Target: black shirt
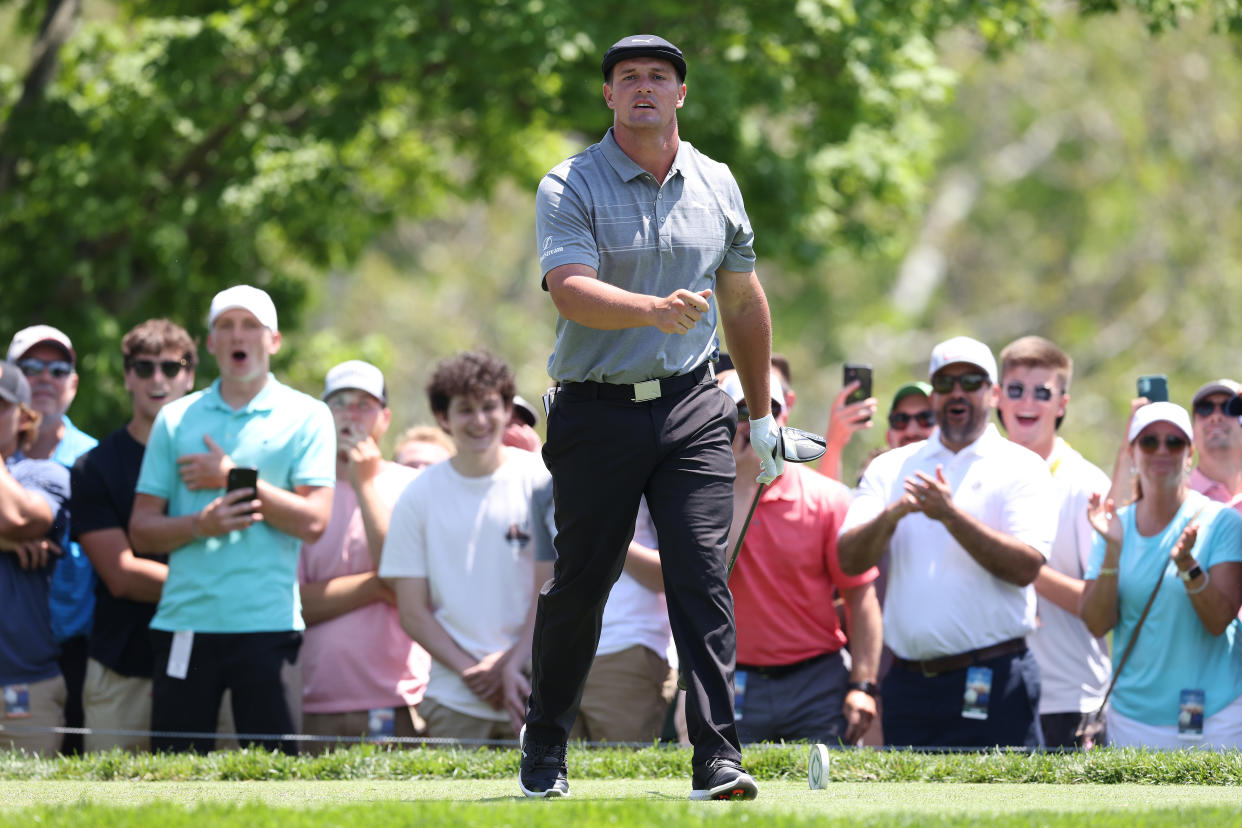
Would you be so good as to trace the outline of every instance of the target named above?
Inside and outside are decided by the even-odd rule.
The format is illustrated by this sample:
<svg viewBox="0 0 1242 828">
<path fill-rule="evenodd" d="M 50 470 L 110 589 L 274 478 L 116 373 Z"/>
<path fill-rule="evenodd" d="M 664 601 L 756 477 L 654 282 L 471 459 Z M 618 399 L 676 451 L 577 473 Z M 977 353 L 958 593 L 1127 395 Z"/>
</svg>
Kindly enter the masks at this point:
<svg viewBox="0 0 1242 828">
<path fill-rule="evenodd" d="M 107 436 L 93 449 L 80 457 L 73 466 L 71 480 L 71 531 L 73 539 L 80 541 L 81 535 L 97 530 L 115 528 L 127 533 L 145 446 L 134 439 L 123 426 Z M 93 625 L 88 644 L 88 655 L 113 671 L 129 677 L 152 677 L 153 656 L 148 636 L 148 627 L 158 605 L 113 597 L 101 578 L 96 587 L 97 600 Z M 141 555 L 156 561 L 167 562 L 167 555 Z"/>
</svg>

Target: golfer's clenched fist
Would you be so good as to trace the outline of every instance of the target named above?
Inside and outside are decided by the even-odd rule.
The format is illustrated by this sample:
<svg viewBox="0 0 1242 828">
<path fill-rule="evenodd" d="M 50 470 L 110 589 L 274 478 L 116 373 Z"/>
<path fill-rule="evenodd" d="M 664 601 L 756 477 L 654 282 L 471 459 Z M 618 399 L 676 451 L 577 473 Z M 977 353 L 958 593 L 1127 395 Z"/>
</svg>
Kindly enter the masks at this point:
<svg viewBox="0 0 1242 828">
<path fill-rule="evenodd" d="M 712 289 L 705 289 L 696 293 L 685 289 L 679 289 L 672 294 L 656 301 L 656 320 L 653 324 L 662 332 L 673 334 L 684 334 L 693 329 L 695 325 L 710 308 L 707 300 L 712 294 Z"/>
</svg>

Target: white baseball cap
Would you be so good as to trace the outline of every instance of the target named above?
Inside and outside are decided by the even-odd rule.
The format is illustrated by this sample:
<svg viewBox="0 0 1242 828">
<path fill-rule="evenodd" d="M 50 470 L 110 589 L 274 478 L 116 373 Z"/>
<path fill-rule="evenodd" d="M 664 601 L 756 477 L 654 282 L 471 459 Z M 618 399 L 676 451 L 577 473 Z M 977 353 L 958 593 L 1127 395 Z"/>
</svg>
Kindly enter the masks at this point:
<svg viewBox="0 0 1242 828">
<path fill-rule="evenodd" d="M 278 331 L 276 308 L 269 295 L 264 291 L 249 285 L 236 285 L 217 293 L 211 303 L 208 318 L 208 328 L 210 329 L 218 317 L 226 311 L 234 309 L 243 309 L 253 314 L 260 323 L 274 333 Z"/>
<path fill-rule="evenodd" d="M 538 421 L 538 415 L 534 406 L 528 401 L 519 395 L 515 395 L 513 399 L 513 408 L 527 425 L 534 427 Z"/>
<path fill-rule="evenodd" d="M 929 379 L 945 366 L 956 363 L 965 363 L 973 365 L 984 371 L 993 385 L 997 385 L 997 367 L 993 354 L 985 344 L 969 337 L 958 336 L 939 343 L 933 348 L 929 365 Z"/>
<path fill-rule="evenodd" d="M 41 324 L 24 328 L 15 334 L 9 346 L 6 359 L 10 362 L 15 362 L 20 359 L 31 349 L 35 346 L 42 343 L 52 343 L 64 349 L 68 354 L 71 362 L 76 362 L 76 355 L 69 337 L 57 328 L 47 325 Z"/>
<path fill-rule="evenodd" d="M 1170 402 L 1157 402 L 1144 405 L 1137 410 L 1131 420 L 1128 437 L 1128 442 L 1133 442 L 1146 427 L 1156 422 L 1168 422 L 1176 427 L 1181 431 L 1188 441 L 1193 442 L 1193 429 L 1190 418 L 1186 410 L 1178 404 Z"/>
<path fill-rule="evenodd" d="M 335 366 L 327 372 L 325 386 L 322 396 L 324 400 L 338 391 L 349 389 L 364 391 L 377 399 L 383 404 L 387 405 L 386 386 L 383 375 L 378 367 L 361 360 L 349 360 Z"/>
<path fill-rule="evenodd" d="M 738 372 L 734 371 L 725 376 L 720 385 L 721 389 L 725 391 L 735 403 L 741 402 L 745 397 Z M 776 373 L 772 372 L 769 380 L 771 402 L 783 410 L 784 404 L 783 388 Z"/>
</svg>

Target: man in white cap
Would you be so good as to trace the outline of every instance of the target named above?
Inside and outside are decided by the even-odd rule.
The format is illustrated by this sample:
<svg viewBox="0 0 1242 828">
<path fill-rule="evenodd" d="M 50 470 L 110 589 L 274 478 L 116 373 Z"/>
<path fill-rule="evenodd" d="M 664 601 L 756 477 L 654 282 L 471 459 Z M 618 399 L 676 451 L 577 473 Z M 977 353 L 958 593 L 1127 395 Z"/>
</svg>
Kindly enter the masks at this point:
<svg viewBox="0 0 1242 828">
<path fill-rule="evenodd" d="M 76 353 L 69 337 L 57 328 L 41 324 L 28 327 L 15 334 L 9 346 L 7 360 L 17 364 L 27 378 L 31 388 L 31 406 L 43 416 L 39 436 L 26 456 L 36 459 L 51 459 L 71 467 L 76 458 L 97 444 L 97 440 L 78 429 L 68 417 L 67 412 L 75 397 L 78 386 L 78 375 L 76 369 Z"/>
<path fill-rule="evenodd" d="M 30 406 L 42 416 L 38 437 L 25 455 L 33 459 L 50 459 L 68 468 L 82 455 L 96 446 L 97 439 L 76 427 L 66 414 L 76 395 L 79 380 L 76 368 L 76 353 L 69 337 L 62 331 L 49 325 L 39 324 L 22 329 L 15 334 L 9 346 L 7 360 L 17 364 L 29 382 L 31 390 Z M 82 727 L 84 722 L 82 691 L 86 671 L 88 644 L 95 604 L 95 575 L 90 563 L 77 542 L 71 542 L 63 551 L 63 558 L 53 570 L 50 597 L 53 630 L 60 649 L 60 662 L 67 689 L 65 724 L 69 727 Z M 82 735 L 66 734 L 62 747 L 67 754 L 76 752 L 82 748 Z"/>
<path fill-rule="evenodd" d="M 737 618 L 738 660 L 735 676 L 735 717 L 742 742 L 801 740 L 831 744 L 856 744 L 875 716 L 881 641 L 881 613 L 873 583 L 879 572 L 873 567 L 849 577 L 839 567 L 836 539 L 852 498 L 846 485 L 793 463 L 760 496 L 729 581 Z M 739 407 L 739 428 L 732 444 L 738 472 L 734 482 L 733 517 L 729 549 L 734 549 L 757 490 L 758 458 L 750 448 L 747 400 L 736 372 L 722 377 L 721 387 Z M 787 421 L 781 378 L 773 371 L 769 384 L 772 413 L 782 427 Z M 849 641 L 832 608 L 838 591 L 844 601 Z"/>
<path fill-rule="evenodd" d="M 1036 596 L 1032 584 L 1048 556 L 1056 529 L 1058 502 L 1046 463 L 1034 452 L 1004 438 L 988 420 L 997 403 L 997 367 L 989 347 L 968 337 L 955 337 L 934 347 L 928 369 L 938 427 L 928 440 L 894 449 L 874 459 L 865 472 L 839 538 L 839 558 L 846 574 L 859 574 L 888 554 L 890 568 L 884 607 L 884 639 L 896 658 L 882 685 L 885 741 L 896 745 L 978 747 L 1001 745 L 1037 746 L 1043 743 L 1038 715 L 1040 684 L 1038 666 L 1024 639 L 1036 626 Z"/>
<path fill-rule="evenodd" d="M 394 594 L 377 575 L 393 505 L 418 471 L 383 459 L 378 444 L 391 423 L 384 377 L 378 366 L 352 359 L 333 367 L 326 375 L 323 397 L 336 423 L 336 485 L 331 518 L 321 539 L 303 545 L 298 568 L 303 614 L 307 627 L 302 653 L 304 733 L 325 736 L 413 737 L 422 733 L 421 721 L 416 708 L 427 685 L 430 656 L 402 630 Z"/>
<path fill-rule="evenodd" d="M 1198 456 L 1197 465 L 1192 471 L 1188 483 L 1189 487 L 1215 501 L 1225 502 L 1242 512 L 1242 421 L 1228 410 L 1230 402 L 1242 389 L 1236 381 L 1222 378 L 1204 384 L 1193 395 L 1191 409 L 1193 419 L 1194 441 Z"/>
<path fill-rule="evenodd" d="M 332 415 L 324 403 L 281 384 L 269 371 L 270 360 L 280 346 L 276 309 L 266 292 L 243 284 L 222 291 L 213 299 L 208 318 L 207 348 L 219 366 L 220 376 L 211 386 L 162 407 L 151 430 L 136 489 L 129 534 L 136 552 L 170 553 L 167 577 L 151 627 L 155 661 L 152 731 L 213 734 L 222 692 L 231 688 L 235 723 L 239 734 L 287 734 L 300 730 L 300 684 L 296 662 L 304 628 L 295 574 L 301 543 L 319 539 L 331 515 L 337 446 Z M 152 737 L 152 750 L 211 750 L 214 737 Z M 225 488 L 234 469 L 257 469 L 257 483 Z M 295 745 L 272 739 L 262 745 L 296 753 Z"/>
</svg>

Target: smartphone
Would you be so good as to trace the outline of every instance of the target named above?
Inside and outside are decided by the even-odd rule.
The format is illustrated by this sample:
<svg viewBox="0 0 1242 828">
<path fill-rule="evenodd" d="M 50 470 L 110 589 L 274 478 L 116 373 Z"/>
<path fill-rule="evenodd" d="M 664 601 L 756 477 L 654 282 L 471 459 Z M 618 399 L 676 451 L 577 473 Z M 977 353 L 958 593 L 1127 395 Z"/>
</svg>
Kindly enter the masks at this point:
<svg viewBox="0 0 1242 828">
<path fill-rule="evenodd" d="M 227 472 L 226 488 L 228 492 L 248 488 L 254 490 L 253 498 L 257 498 L 257 468 L 233 467 Z"/>
<path fill-rule="evenodd" d="M 1137 390 L 1138 396 L 1147 398 L 1151 402 L 1163 402 L 1168 401 L 1169 397 L 1168 391 L 1167 376 L 1162 374 L 1140 376 L 1137 381 Z"/>
<path fill-rule="evenodd" d="M 248 488 L 255 489 L 257 494 L 257 469 L 244 467 L 232 467 L 227 474 L 226 489 L 231 492 L 240 489 Z"/>
<path fill-rule="evenodd" d="M 846 398 L 846 403 L 850 404 L 866 400 L 872 396 L 872 369 L 870 365 L 862 364 L 850 364 L 846 363 L 843 370 L 843 386 L 848 385 L 856 380 L 859 382 L 859 387 Z"/>
</svg>

